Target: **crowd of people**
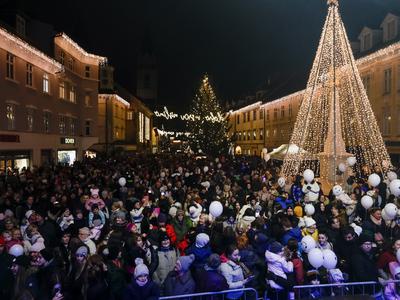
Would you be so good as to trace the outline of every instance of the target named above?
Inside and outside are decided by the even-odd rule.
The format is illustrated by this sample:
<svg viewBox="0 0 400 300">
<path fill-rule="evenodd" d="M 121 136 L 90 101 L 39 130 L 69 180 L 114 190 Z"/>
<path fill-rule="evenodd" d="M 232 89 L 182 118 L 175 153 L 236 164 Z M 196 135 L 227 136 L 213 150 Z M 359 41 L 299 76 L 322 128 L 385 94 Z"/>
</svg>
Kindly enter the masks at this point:
<svg viewBox="0 0 400 300">
<path fill-rule="evenodd" d="M 396 255 L 400 245 L 400 233 L 397 218 L 382 219 L 382 210 L 388 202 L 397 205 L 397 199 L 388 190 L 387 178 L 380 170 L 376 170 L 381 177 L 379 185 L 371 188 L 366 176 L 348 177 L 342 185 L 343 191 L 324 194 L 317 181 L 305 182 L 301 175 L 279 180 L 280 168 L 254 157 L 225 157 L 211 158 L 181 155 L 119 155 L 84 160 L 70 165 L 46 165 L 29 169 L 9 170 L 0 174 L 0 299 L 86 299 L 136 299 L 140 300 L 200 292 L 211 292 L 250 287 L 262 293 L 282 299 L 295 299 L 294 286 L 298 285 L 353 281 L 370 281 L 381 282 L 400 277 L 400 267 Z M 316 266 L 310 258 L 307 239 L 313 240 L 315 249 L 334 251 L 335 267 Z M 376 286 L 374 290 L 381 290 L 387 299 L 400 299 L 400 289 L 393 283 Z M 222 203 L 223 211 L 218 217 L 210 211 L 210 204 L 215 201 Z M 361 203 L 361 197 L 366 194 L 373 199 L 373 206 L 366 210 Z M 225 295 L 229 299 L 239 299 L 244 292 L 235 290 Z M 312 296 L 319 297 L 317 289 Z"/>
</svg>

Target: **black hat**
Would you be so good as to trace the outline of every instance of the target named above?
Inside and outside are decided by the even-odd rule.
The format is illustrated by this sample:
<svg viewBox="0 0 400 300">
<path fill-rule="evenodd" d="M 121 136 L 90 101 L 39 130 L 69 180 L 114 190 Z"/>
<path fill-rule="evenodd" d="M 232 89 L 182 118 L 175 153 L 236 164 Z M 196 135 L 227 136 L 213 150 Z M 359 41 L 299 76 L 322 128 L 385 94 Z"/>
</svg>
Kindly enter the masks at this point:
<svg viewBox="0 0 400 300">
<path fill-rule="evenodd" d="M 53 253 L 49 250 L 45 248 L 40 251 L 40 253 L 44 259 L 48 262 L 54 258 L 54 257 Z"/>
<path fill-rule="evenodd" d="M 12 263 L 17 265 L 22 266 L 26 268 L 29 267 L 30 263 L 30 257 L 25 255 L 21 255 L 13 259 Z"/>
<path fill-rule="evenodd" d="M 373 242 L 374 240 L 372 236 L 370 234 L 362 232 L 358 239 L 359 246 L 360 245 L 361 245 L 365 243 L 366 242 Z"/>
</svg>

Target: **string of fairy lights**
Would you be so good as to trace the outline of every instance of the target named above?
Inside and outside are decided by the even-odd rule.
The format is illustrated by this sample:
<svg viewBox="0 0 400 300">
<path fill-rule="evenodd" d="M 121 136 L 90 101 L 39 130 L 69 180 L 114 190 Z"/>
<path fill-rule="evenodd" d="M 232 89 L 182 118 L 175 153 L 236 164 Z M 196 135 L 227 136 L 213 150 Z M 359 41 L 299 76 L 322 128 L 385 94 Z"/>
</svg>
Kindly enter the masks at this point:
<svg viewBox="0 0 400 300">
<path fill-rule="evenodd" d="M 164 106 L 162 111 L 154 111 L 155 116 L 157 117 L 161 117 L 167 120 L 170 120 L 178 118 L 182 120 L 183 121 L 191 121 L 193 122 L 202 120 L 200 115 L 185 113 L 187 114 L 179 114 L 174 112 L 170 110 L 165 106 Z M 214 114 L 213 112 L 210 112 L 209 115 L 205 115 L 204 117 L 206 121 L 214 123 L 219 122 L 223 122 L 225 119 L 222 113 L 218 112 Z"/>
<path fill-rule="evenodd" d="M 347 157 L 354 155 L 358 162 L 354 167 L 354 171 L 359 172 L 364 165 L 372 173 L 377 167 L 385 169 L 390 168 L 390 159 L 384 144 L 383 139 L 370 104 L 354 59 L 344 25 L 340 16 L 337 0 L 328 0 L 328 12 L 321 36 L 319 45 L 304 95 L 302 104 L 299 110 L 290 142 L 298 146 L 301 151 L 286 156 L 283 166 L 283 173 L 287 176 L 297 174 L 308 168 L 316 171 L 320 169 L 321 178 L 336 180 L 336 166 L 345 161 Z M 384 161 L 389 163 L 382 167 Z M 325 167 L 330 170 L 324 172 Z"/>
</svg>

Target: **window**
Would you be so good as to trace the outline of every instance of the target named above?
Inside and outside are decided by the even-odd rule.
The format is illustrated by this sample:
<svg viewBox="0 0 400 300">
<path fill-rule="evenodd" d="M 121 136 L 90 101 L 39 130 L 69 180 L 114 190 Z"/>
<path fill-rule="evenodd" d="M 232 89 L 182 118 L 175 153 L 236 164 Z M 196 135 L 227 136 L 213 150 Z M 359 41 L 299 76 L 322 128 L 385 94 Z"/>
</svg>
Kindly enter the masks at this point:
<svg viewBox="0 0 400 300">
<path fill-rule="evenodd" d="M 90 78 L 90 66 L 85 66 L 85 76 L 86 78 Z"/>
<path fill-rule="evenodd" d="M 71 70 L 72 71 L 74 71 L 75 60 L 74 59 L 70 57 L 68 60 L 68 63 L 67 68 Z"/>
<path fill-rule="evenodd" d="M 264 117 L 264 113 L 263 109 L 260 109 L 259 115 L 260 119 L 263 119 Z"/>
<path fill-rule="evenodd" d="M 26 35 L 26 23 L 24 18 L 18 15 L 16 17 L 16 31 L 19 35 L 24 36 Z"/>
<path fill-rule="evenodd" d="M 251 140 L 251 132 L 249 131 L 247 131 L 247 140 Z"/>
<path fill-rule="evenodd" d="M 43 119 L 44 127 L 44 131 L 45 133 L 49 133 L 50 131 L 50 123 L 51 113 L 47 111 L 45 111 L 44 114 Z"/>
<path fill-rule="evenodd" d="M 391 92 L 391 87 L 392 73 L 392 69 L 390 68 L 391 69 L 386 69 L 384 72 L 384 93 L 387 94 Z"/>
<path fill-rule="evenodd" d="M 65 52 L 61 51 L 60 52 L 60 62 L 63 66 L 65 63 Z"/>
<path fill-rule="evenodd" d="M 285 115 L 285 106 L 281 106 L 281 119 L 283 119 Z"/>
<path fill-rule="evenodd" d="M 65 82 L 60 82 L 59 85 L 59 98 L 64 99 L 65 99 Z"/>
<path fill-rule="evenodd" d="M 77 126 L 76 125 L 77 119 L 75 118 L 70 118 L 70 128 L 69 132 L 70 130 L 70 135 L 76 135 L 76 130 Z"/>
<path fill-rule="evenodd" d="M 369 96 L 370 92 L 370 88 L 371 76 L 369 75 L 367 75 L 362 78 L 362 79 L 365 91 L 368 96 Z"/>
<path fill-rule="evenodd" d="M 50 93 L 49 84 L 49 75 L 46 73 L 44 73 L 43 76 L 43 92 L 46 93 Z"/>
<path fill-rule="evenodd" d="M 288 107 L 288 116 L 291 117 L 292 117 L 292 104 L 290 103 Z"/>
<path fill-rule="evenodd" d="M 133 120 L 133 112 L 132 111 L 128 111 L 127 114 L 127 120 Z"/>
<path fill-rule="evenodd" d="M 84 98 L 85 105 L 86 107 L 90 107 L 91 105 L 90 93 L 87 92 L 85 95 L 85 100 Z"/>
<path fill-rule="evenodd" d="M 363 49 L 364 51 L 370 49 L 372 46 L 372 38 L 371 33 L 368 33 L 364 35 L 363 40 L 363 45 L 364 45 Z"/>
<path fill-rule="evenodd" d="M 244 111 L 243 116 L 243 123 L 247 122 L 246 121 L 246 114 Z"/>
<path fill-rule="evenodd" d="M 6 77 L 10 79 L 15 79 L 14 76 L 14 64 L 15 56 L 13 54 L 9 53 L 7 53 L 6 73 Z"/>
<path fill-rule="evenodd" d="M 391 118 L 389 108 L 385 108 L 383 116 L 383 126 L 382 131 L 384 135 L 389 135 L 391 131 L 391 123 L 390 125 Z"/>
<path fill-rule="evenodd" d="M 275 137 L 277 133 L 277 129 L 274 129 L 273 132 L 273 136 Z"/>
<path fill-rule="evenodd" d="M 268 139 L 269 135 L 269 130 L 267 128 L 266 132 L 266 136 Z"/>
<path fill-rule="evenodd" d="M 253 130 L 253 140 L 256 140 L 257 139 L 257 135 L 256 130 Z"/>
<path fill-rule="evenodd" d="M 62 115 L 60 115 L 59 118 L 59 133 L 61 134 L 65 134 L 66 130 L 66 117 Z"/>
<path fill-rule="evenodd" d="M 114 137 L 115 139 L 119 138 L 119 127 L 117 126 L 115 127 L 114 128 Z"/>
<path fill-rule="evenodd" d="M 150 117 L 149 119 L 146 115 L 145 118 L 145 139 L 146 141 L 150 141 Z"/>
<path fill-rule="evenodd" d="M 26 66 L 26 85 L 28 86 L 32 86 L 33 84 L 33 66 L 31 64 L 27 63 Z"/>
<path fill-rule="evenodd" d="M 395 20 L 393 20 L 387 23 L 387 40 L 391 40 L 394 39 L 396 35 Z"/>
<path fill-rule="evenodd" d="M 256 120 L 257 116 L 257 111 L 255 110 L 253 110 L 253 120 Z"/>
<path fill-rule="evenodd" d="M 260 140 L 263 140 L 263 129 L 259 129 L 259 134 Z"/>
<path fill-rule="evenodd" d="M 139 137 L 139 142 L 142 143 L 144 142 L 144 114 L 140 112 L 139 113 L 139 133 L 138 131 Z"/>
<path fill-rule="evenodd" d="M 269 121 L 269 110 L 267 110 L 266 113 L 266 121 Z"/>
<path fill-rule="evenodd" d="M 7 126 L 8 130 L 14 130 L 15 128 L 15 105 L 11 104 L 7 104 L 6 107 L 6 108 Z"/>
<path fill-rule="evenodd" d="M 277 120 L 278 116 L 278 108 L 274 108 L 274 120 Z"/>
<path fill-rule="evenodd" d="M 91 134 L 91 122 L 90 120 L 86 120 L 85 123 L 85 135 L 88 136 Z"/>
<path fill-rule="evenodd" d="M 70 87 L 69 94 L 69 100 L 74 103 L 76 103 L 76 90 L 75 86 L 71 85 Z"/>
<path fill-rule="evenodd" d="M 29 131 L 33 131 L 34 116 L 34 112 L 32 108 L 27 108 L 27 130 Z"/>
</svg>

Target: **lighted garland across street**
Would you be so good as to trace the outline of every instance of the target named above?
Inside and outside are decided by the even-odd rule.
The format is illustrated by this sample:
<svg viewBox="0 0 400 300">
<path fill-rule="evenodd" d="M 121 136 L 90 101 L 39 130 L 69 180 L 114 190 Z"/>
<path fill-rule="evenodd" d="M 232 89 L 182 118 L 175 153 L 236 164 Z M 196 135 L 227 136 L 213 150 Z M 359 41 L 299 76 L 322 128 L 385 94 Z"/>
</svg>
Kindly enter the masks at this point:
<svg viewBox="0 0 400 300">
<path fill-rule="evenodd" d="M 186 136 L 184 137 L 188 137 L 192 134 L 189 132 L 184 132 L 168 131 L 160 129 L 157 129 L 157 133 L 161 136 L 174 137 L 178 138 L 179 137 Z"/>
<path fill-rule="evenodd" d="M 168 120 L 179 118 L 184 121 L 200 121 L 201 117 L 197 115 L 193 114 L 188 114 L 188 113 L 181 115 L 183 114 L 178 114 L 171 111 L 165 106 L 164 105 L 163 111 L 159 112 L 160 111 L 154 111 L 155 116 L 164 118 Z M 214 123 L 218 122 L 219 123 L 224 122 L 225 119 L 224 116 L 220 113 L 215 114 L 211 112 L 208 116 L 205 116 L 205 120 L 209 122 Z"/>
<path fill-rule="evenodd" d="M 307 169 L 320 172 L 320 177 L 334 184 L 338 181 L 336 174 L 338 165 L 351 156 L 356 156 L 358 164 L 354 165 L 354 171 L 360 173 L 363 165 L 369 174 L 376 168 L 391 169 L 389 154 L 386 149 L 378 126 L 354 59 L 346 32 L 338 10 L 338 0 L 328 0 L 328 14 L 324 26 L 316 55 L 291 138 L 290 143 L 296 145 L 299 150 L 295 153 L 286 155 L 283 166 L 283 172 L 285 176 L 296 175 Z"/>
</svg>

